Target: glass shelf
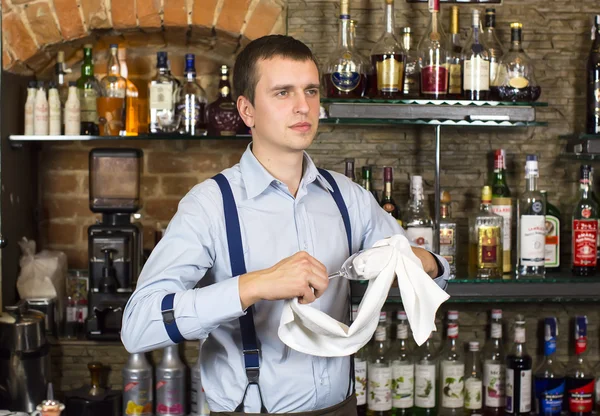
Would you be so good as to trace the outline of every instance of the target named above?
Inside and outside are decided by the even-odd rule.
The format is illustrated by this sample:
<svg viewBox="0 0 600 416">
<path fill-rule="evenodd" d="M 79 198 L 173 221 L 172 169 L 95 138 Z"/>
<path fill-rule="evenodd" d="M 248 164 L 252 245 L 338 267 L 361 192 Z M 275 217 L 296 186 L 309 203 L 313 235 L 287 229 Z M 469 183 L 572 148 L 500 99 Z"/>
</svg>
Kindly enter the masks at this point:
<svg viewBox="0 0 600 416">
<path fill-rule="evenodd" d="M 105 140 L 233 140 L 237 139 L 246 140 L 251 139 L 251 135 L 219 136 L 196 136 L 172 134 L 144 134 L 136 136 L 92 136 L 84 135 L 68 136 L 64 135 L 54 136 L 18 135 L 10 135 L 9 139 L 12 143 L 31 142 L 62 141 L 82 141 Z"/>
<path fill-rule="evenodd" d="M 560 140 L 561 139 L 577 139 L 581 140 L 585 139 L 590 140 L 600 140 L 600 135 L 588 134 L 584 134 L 572 133 L 574 134 L 559 135 Z"/>
<path fill-rule="evenodd" d="M 363 98 L 359 99 L 340 99 L 322 98 L 321 102 L 326 104 L 333 103 L 356 103 L 367 104 L 371 103 L 376 104 L 406 104 L 429 105 L 437 106 L 444 105 L 475 106 L 473 107 L 490 106 L 523 107 L 547 107 L 549 103 L 543 102 L 525 102 L 515 103 L 511 102 L 489 101 L 452 100 L 448 99 L 440 100 L 416 99 L 400 99 L 396 100 Z"/>
<path fill-rule="evenodd" d="M 456 126 L 470 126 L 493 127 L 524 127 L 547 126 L 548 122 L 526 121 L 508 121 L 476 120 L 472 121 L 466 120 L 438 120 L 416 119 L 385 119 L 363 118 L 328 118 L 326 119 L 320 119 L 319 123 L 325 125 L 345 125 L 368 126 L 377 125 L 382 126 L 389 125 L 403 125 Z"/>
</svg>

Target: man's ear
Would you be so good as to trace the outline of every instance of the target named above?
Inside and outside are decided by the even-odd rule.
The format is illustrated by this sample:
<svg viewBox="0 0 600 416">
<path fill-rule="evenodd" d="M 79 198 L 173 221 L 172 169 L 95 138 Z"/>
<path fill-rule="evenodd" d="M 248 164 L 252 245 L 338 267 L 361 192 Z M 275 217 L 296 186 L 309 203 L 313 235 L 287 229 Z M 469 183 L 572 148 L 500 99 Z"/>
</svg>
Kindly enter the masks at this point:
<svg viewBox="0 0 600 416">
<path fill-rule="evenodd" d="M 254 106 L 250 102 L 245 96 L 240 95 L 237 100 L 237 108 L 240 115 L 244 122 L 248 127 L 253 128 L 255 124 L 254 115 Z"/>
</svg>

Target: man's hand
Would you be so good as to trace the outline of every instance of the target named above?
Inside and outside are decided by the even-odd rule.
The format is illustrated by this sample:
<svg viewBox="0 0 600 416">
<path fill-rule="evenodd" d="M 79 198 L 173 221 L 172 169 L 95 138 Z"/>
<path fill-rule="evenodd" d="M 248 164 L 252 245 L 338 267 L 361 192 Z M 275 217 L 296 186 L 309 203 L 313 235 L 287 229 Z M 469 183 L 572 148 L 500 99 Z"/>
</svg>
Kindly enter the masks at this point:
<svg viewBox="0 0 600 416">
<path fill-rule="evenodd" d="M 300 303 L 307 304 L 312 302 L 323 294 L 327 288 L 329 281 L 326 267 L 320 262 L 306 252 L 302 251 L 280 261 L 270 268 L 241 275 L 239 279 L 239 289 L 241 305 L 244 310 L 261 300 L 280 300 L 298 297 Z"/>
<path fill-rule="evenodd" d="M 430 277 L 434 278 L 438 277 L 439 273 L 437 263 L 433 255 L 428 251 L 422 248 L 415 247 L 411 247 L 413 252 L 421 261 L 424 270 Z"/>
</svg>

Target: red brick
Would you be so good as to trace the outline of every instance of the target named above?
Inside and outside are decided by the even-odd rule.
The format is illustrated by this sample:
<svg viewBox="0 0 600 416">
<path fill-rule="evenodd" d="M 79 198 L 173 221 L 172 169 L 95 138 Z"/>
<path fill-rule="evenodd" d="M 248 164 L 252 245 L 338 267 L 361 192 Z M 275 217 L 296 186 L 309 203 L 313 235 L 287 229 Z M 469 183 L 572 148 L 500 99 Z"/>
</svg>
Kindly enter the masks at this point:
<svg viewBox="0 0 600 416">
<path fill-rule="evenodd" d="M 218 2 L 217 0 L 194 0 L 193 4 L 192 15 L 192 24 L 195 26 L 203 26 L 211 28 L 213 24 L 215 10 Z"/>
<path fill-rule="evenodd" d="M 162 177 L 162 191 L 164 195 L 171 196 L 176 196 L 181 198 L 192 188 L 198 183 L 197 177 L 186 177 L 179 175 L 175 177 Z"/>
<path fill-rule="evenodd" d="M 161 28 L 161 19 L 159 14 L 160 8 L 160 0 L 137 0 L 137 14 L 139 22 L 139 26 L 143 28 Z"/>
<path fill-rule="evenodd" d="M 49 244 L 66 245 L 73 245 L 79 243 L 79 237 L 80 233 L 78 230 L 78 224 L 62 223 L 55 223 L 51 222 L 44 228 L 47 228 L 47 240 Z"/>
<path fill-rule="evenodd" d="M 109 19 L 104 0 L 81 0 L 81 4 L 83 12 L 83 15 L 89 29 L 110 29 L 111 25 Z"/>
<path fill-rule="evenodd" d="M 86 33 L 80 15 L 76 0 L 53 0 L 56 13 L 60 26 L 62 37 L 67 40 L 83 37 Z"/>
<path fill-rule="evenodd" d="M 89 169 L 88 165 L 89 153 L 85 151 L 64 149 L 51 149 L 51 148 L 43 152 L 42 159 L 45 170 L 83 170 L 88 171 Z"/>
<path fill-rule="evenodd" d="M 260 0 L 259 4 L 255 8 L 247 24 L 244 34 L 247 37 L 252 40 L 270 34 L 278 18 L 282 12 L 282 7 L 270 0 Z"/>
<path fill-rule="evenodd" d="M 57 197 L 51 197 L 46 196 L 43 201 L 43 207 L 48 219 L 56 219 L 60 218 L 69 219 L 80 217 L 90 219 L 90 224 L 93 223 L 93 214 L 89 208 L 89 198 Z"/>
<path fill-rule="evenodd" d="M 173 216 L 176 212 L 180 198 L 173 198 L 169 199 L 154 199 L 145 201 L 143 209 L 146 215 L 146 219 L 150 218 L 156 221 L 169 221 Z"/>
<path fill-rule="evenodd" d="M 75 174 L 60 174 L 53 172 L 46 172 L 43 176 L 43 185 L 42 192 L 44 195 L 57 194 L 67 194 L 77 192 L 79 189 L 79 176 Z"/>
<path fill-rule="evenodd" d="M 137 47 L 141 47 L 152 46 L 158 48 L 163 48 L 166 44 L 162 31 L 154 31 L 149 33 L 141 32 L 127 32 L 123 34 L 123 35 L 127 42 L 128 46 L 133 48 Z M 128 58 L 128 68 L 131 75 L 132 69 L 129 60 L 133 58 Z M 143 59 L 146 57 L 136 57 L 132 59 L 135 63 L 135 60 Z M 152 56 L 155 61 L 156 55 L 154 53 Z M 154 61 L 154 67 L 157 62 Z M 144 74 L 148 74 L 145 71 Z"/>
<path fill-rule="evenodd" d="M 135 0 L 118 0 L 118 2 L 114 2 L 114 7 L 111 8 L 112 19 L 113 27 L 116 29 L 123 29 L 134 28 L 137 24 L 136 19 L 136 15 Z"/>
<path fill-rule="evenodd" d="M 249 5 L 249 0 L 224 0 L 223 6 L 220 14 L 217 20 L 216 28 L 235 34 L 239 33 L 244 21 Z"/>
<path fill-rule="evenodd" d="M 10 12 L 12 13 L 3 14 L 2 21 L 3 28 L 2 32 L 8 44 L 16 48 L 14 51 L 18 59 L 25 61 L 37 53 L 38 49 L 33 39 L 27 30 L 20 18 L 16 13 Z"/>
<path fill-rule="evenodd" d="M 223 158 L 221 154 L 190 154 L 170 152 L 166 153 L 160 152 L 154 152 L 148 155 L 147 160 L 148 173 L 198 173 L 207 170 L 220 170 L 224 168 Z"/>
<path fill-rule="evenodd" d="M 152 197 L 157 196 L 160 190 L 158 177 L 143 176 L 141 180 L 141 192 L 142 198 Z"/>
<path fill-rule="evenodd" d="M 45 2 L 42 2 L 30 5 L 26 9 L 26 14 L 31 28 L 36 38 L 38 45 L 42 46 L 56 43 L 62 40 L 61 35 L 56 25 L 55 20 L 49 5 Z"/>
<path fill-rule="evenodd" d="M 187 27 L 187 19 L 186 0 L 169 0 L 165 1 L 163 11 L 163 25 L 166 26 Z"/>
</svg>

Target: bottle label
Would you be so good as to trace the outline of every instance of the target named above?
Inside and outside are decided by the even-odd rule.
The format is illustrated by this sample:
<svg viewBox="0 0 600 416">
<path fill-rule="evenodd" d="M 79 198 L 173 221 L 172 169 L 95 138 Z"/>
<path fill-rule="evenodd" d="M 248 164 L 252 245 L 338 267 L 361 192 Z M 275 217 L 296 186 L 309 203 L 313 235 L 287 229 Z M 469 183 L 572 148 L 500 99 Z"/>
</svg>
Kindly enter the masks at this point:
<svg viewBox="0 0 600 416">
<path fill-rule="evenodd" d="M 520 224 L 520 265 L 528 267 L 533 266 L 544 266 L 545 260 L 545 235 L 546 231 L 545 224 L 545 215 L 521 215 Z"/>
<path fill-rule="evenodd" d="M 490 67 L 490 86 L 497 86 L 496 79 L 498 68 L 498 62 L 494 61 L 493 60 L 490 64 L 489 69 Z"/>
<path fill-rule="evenodd" d="M 391 388 L 392 382 L 392 371 L 391 367 L 377 367 L 374 365 L 368 365 L 368 401 L 367 405 L 369 410 L 378 411 L 386 411 L 392 409 L 392 392 Z"/>
<path fill-rule="evenodd" d="M 376 66 L 377 76 L 377 82 L 378 90 L 382 92 L 396 92 L 400 91 L 402 76 L 404 70 L 403 63 L 395 58 L 395 56 L 391 56 L 381 61 L 377 62 Z"/>
<path fill-rule="evenodd" d="M 161 380 L 156 383 L 156 415 L 184 415 L 184 410 L 185 406 L 184 399 L 184 395 L 185 391 L 183 378 L 176 379 L 169 379 Z"/>
<path fill-rule="evenodd" d="M 406 231 L 406 236 L 412 244 L 430 251 L 432 250 L 433 240 L 433 229 L 430 227 L 409 227 Z"/>
<path fill-rule="evenodd" d="M 331 80 L 334 87 L 340 91 L 345 92 L 350 92 L 357 88 L 361 81 L 361 74 L 354 72 L 349 72 L 333 72 L 331 75 Z"/>
<path fill-rule="evenodd" d="M 403 365 L 399 362 L 394 362 L 392 366 L 392 403 L 394 408 L 412 408 L 414 404 L 414 365 L 410 364 L 406 365 L 406 364 Z"/>
<path fill-rule="evenodd" d="M 456 364 L 449 362 L 444 362 L 441 367 L 441 378 L 443 386 L 442 399 L 441 407 L 450 408 L 460 408 L 464 406 L 464 373 L 465 369 L 464 364 Z"/>
<path fill-rule="evenodd" d="M 596 266 L 597 262 L 597 259 L 598 220 L 575 220 L 573 222 L 573 245 L 572 249 L 573 255 L 573 266 Z"/>
<path fill-rule="evenodd" d="M 449 69 L 449 93 L 454 95 L 458 95 L 462 94 L 462 83 L 461 85 L 462 77 L 462 69 L 460 64 L 450 64 Z"/>
<path fill-rule="evenodd" d="M 584 384 L 568 390 L 568 407 L 571 414 L 584 413 L 590 413 L 593 409 L 594 379 L 587 379 L 582 380 L 573 380 L 578 383 L 584 380 Z"/>
<path fill-rule="evenodd" d="M 173 107 L 173 86 L 171 83 L 157 84 L 159 83 L 154 83 L 150 85 L 150 108 L 158 110 L 171 110 Z"/>
<path fill-rule="evenodd" d="M 423 68 L 421 72 L 422 92 L 424 94 L 445 94 L 448 88 L 448 72 L 447 68 L 441 65 L 431 65 Z"/>
<path fill-rule="evenodd" d="M 480 57 L 476 57 L 470 60 L 465 60 L 464 67 L 464 90 L 473 91 L 489 91 L 489 61 L 485 60 Z"/>
<path fill-rule="evenodd" d="M 98 93 L 93 89 L 85 89 L 81 91 L 80 102 L 80 116 L 81 122 L 97 123 L 97 101 Z"/>
<path fill-rule="evenodd" d="M 492 364 L 484 363 L 484 376 L 485 400 L 485 406 L 495 408 L 504 407 L 505 403 L 504 381 L 505 375 L 504 366 L 500 364 Z"/>
<path fill-rule="evenodd" d="M 554 216 L 546 215 L 545 221 L 546 229 L 545 252 L 545 267 L 550 267 L 555 268 L 560 266 L 560 220 Z"/>
<path fill-rule="evenodd" d="M 532 374 L 531 370 L 522 370 L 516 373 L 520 380 L 520 392 L 515 392 L 515 370 L 507 369 L 506 372 L 506 411 L 509 413 L 523 413 L 531 411 L 531 392 Z"/>
<path fill-rule="evenodd" d="M 546 379 L 542 378 L 535 381 L 535 386 L 538 398 L 538 414 L 549 416 L 551 415 L 560 416 L 562 409 L 565 386 L 564 380 L 557 386 L 550 387 L 547 381 L 555 379 Z"/>
<path fill-rule="evenodd" d="M 358 358 L 354 358 L 355 378 L 355 393 L 357 400 L 357 405 L 365 405 L 367 397 L 367 362 Z"/>
<path fill-rule="evenodd" d="M 456 247 L 456 237 L 454 228 L 450 228 L 441 223 L 440 228 L 440 253 L 448 262 L 451 267 L 455 265 Z"/>
<path fill-rule="evenodd" d="M 385 341 L 386 339 L 386 327 L 381 325 L 377 327 L 375 333 L 375 340 L 378 341 Z"/>
<path fill-rule="evenodd" d="M 405 323 L 398 323 L 396 327 L 397 339 L 408 339 L 408 325 Z M 406 320 L 402 321 L 406 323 Z"/>
<path fill-rule="evenodd" d="M 434 408 L 435 404 L 436 386 L 435 388 L 436 381 L 435 379 L 436 369 L 435 365 L 429 365 L 427 364 L 423 365 L 417 364 L 415 368 L 415 406 L 421 408 Z"/>
<path fill-rule="evenodd" d="M 74 306 L 67 306 L 66 309 L 66 321 L 69 322 L 77 322 L 77 308 Z"/>
<path fill-rule="evenodd" d="M 152 379 L 145 379 L 147 380 L 133 381 L 129 382 L 125 381 L 123 389 L 123 401 L 125 404 L 125 415 L 140 415 L 147 416 L 152 415 L 153 410 L 152 393 Z"/>
<path fill-rule="evenodd" d="M 499 261 L 502 257 L 501 249 L 502 245 L 502 241 L 501 228 L 497 226 L 481 226 L 478 228 L 477 257 L 478 268 L 493 268 L 499 266 Z"/>
<path fill-rule="evenodd" d="M 465 404 L 465 408 L 475 410 L 482 408 L 482 380 L 475 378 L 468 378 L 465 383 L 465 396 L 464 400 Z"/>
<path fill-rule="evenodd" d="M 504 197 L 492 198 L 492 212 L 503 217 L 503 234 L 502 238 L 503 256 L 503 272 L 508 274 L 511 270 L 511 258 L 510 251 L 511 253 L 512 223 L 512 202 L 511 198 Z"/>
</svg>

